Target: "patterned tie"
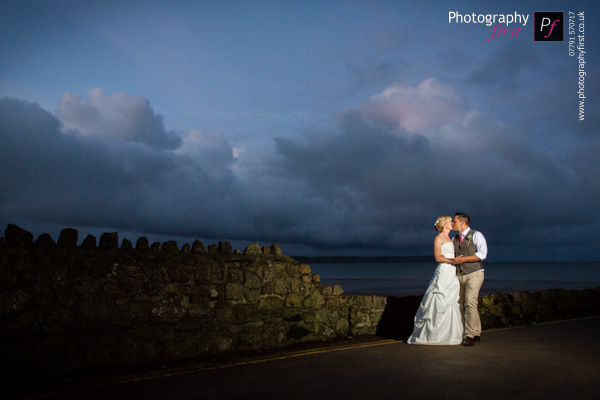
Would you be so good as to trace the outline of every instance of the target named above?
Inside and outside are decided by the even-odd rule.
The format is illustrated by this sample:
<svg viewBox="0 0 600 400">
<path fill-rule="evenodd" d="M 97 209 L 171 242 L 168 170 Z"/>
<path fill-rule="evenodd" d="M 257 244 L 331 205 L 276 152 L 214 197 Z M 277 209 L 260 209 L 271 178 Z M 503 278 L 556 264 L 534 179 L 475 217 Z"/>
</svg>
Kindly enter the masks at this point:
<svg viewBox="0 0 600 400">
<path fill-rule="evenodd" d="M 465 235 L 461 234 L 460 235 L 460 242 L 461 246 L 465 237 Z"/>
</svg>

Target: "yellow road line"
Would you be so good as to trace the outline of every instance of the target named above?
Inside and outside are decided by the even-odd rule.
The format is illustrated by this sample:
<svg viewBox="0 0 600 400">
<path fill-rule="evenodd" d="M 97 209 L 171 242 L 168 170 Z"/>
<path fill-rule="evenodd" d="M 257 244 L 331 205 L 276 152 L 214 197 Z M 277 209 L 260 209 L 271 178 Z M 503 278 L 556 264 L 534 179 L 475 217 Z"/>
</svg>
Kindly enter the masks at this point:
<svg viewBox="0 0 600 400">
<path fill-rule="evenodd" d="M 169 377 L 204 371 L 215 370 L 239 366 L 263 363 L 268 362 L 312 355 L 326 353 L 370 347 L 385 345 L 396 343 L 402 343 L 402 341 L 390 339 L 374 342 L 341 346 L 321 349 L 314 349 L 285 354 L 279 356 L 267 357 L 253 360 L 241 361 L 219 364 L 215 364 L 206 366 L 202 365 L 194 367 L 190 367 L 177 370 L 173 370 L 162 372 L 145 374 L 140 376 L 135 376 L 119 380 L 119 383 L 129 383 L 152 379 L 159 377 Z"/>
<path fill-rule="evenodd" d="M 555 324 L 566 322 L 583 320 L 594 319 L 600 318 L 599 316 L 591 316 L 589 317 L 583 317 L 567 319 L 550 321 L 541 322 L 530 324 L 524 325 L 510 326 L 506 327 L 498 328 L 487 329 L 482 332 L 490 332 L 510 330 L 518 329 L 522 328 L 531 327 L 541 326 Z"/>
<path fill-rule="evenodd" d="M 151 373 L 129 377 L 119 380 L 119 383 L 129 383 L 147 380 L 155 378 L 177 376 L 197 372 L 215 370 L 229 368 L 239 366 L 255 364 L 319 354 L 348 350 L 364 348 L 376 346 L 387 345 L 395 343 L 403 343 L 403 341 L 391 339 L 367 343 L 352 344 L 321 349 L 311 349 L 282 355 L 250 360 L 218 364 L 193 366 L 180 369 L 173 369 L 168 371 Z M 508 327 L 488 329 L 484 331 L 485 333 L 508 330 L 547 325 L 570 321 L 592 319 L 600 317 L 584 317 L 580 318 L 543 322 L 532 325 L 524 325 Z"/>
<path fill-rule="evenodd" d="M 388 340 L 382 340 L 374 342 L 353 344 L 320 349 L 311 349 L 275 356 L 243 361 L 239 361 L 219 364 L 203 365 L 188 367 L 160 372 L 148 373 L 124 378 L 118 381 L 122 384 L 136 382 L 163 377 L 170 377 L 205 371 L 217 370 L 239 366 L 256 364 L 299 357 L 340 351 L 356 349 L 386 345 L 404 342 L 399 340 L 390 339 Z M 487 329 L 483 331 L 484 333 L 509 330 L 553 324 L 570 321 L 592 319 L 600 317 L 584 317 L 580 318 L 543 322 L 532 325 L 523 325 L 508 327 Z"/>
<path fill-rule="evenodd" d="M 116 384 L 122 384 L 138 382 L 163 377 L 170 377 L 205 371 L 215 370 L 229 368 L 239 366 L 255 364 L 287 359 L 326 353 L 387 345 L 397 343 L 404 343 L 403 341 L 390 339 L 391 340 L 383 340 L 366 343 L 361 343 L 345 345 L 320 349 L 311 349 L 285 354 L 278 356 L 266 357 L 258 359 L 218 364 L 206 365 L 202 365 L 164 371 L 151 372 L 143 374 L 134 375 L 117 380 Z M 591 316 L 571 319 L 543 322 L 535 324 L 498 328 L 488 329 L 484 331 L 486 333 L 554 324 L 579 320 L 584 320 L 600 318 L 599 316 Z M 24 398 L 30 400 L 36 400 L 58 395 L 58 392 L 50 392 Z M 106 385 L 111 385 L 107 381 Z"/>
</svg>

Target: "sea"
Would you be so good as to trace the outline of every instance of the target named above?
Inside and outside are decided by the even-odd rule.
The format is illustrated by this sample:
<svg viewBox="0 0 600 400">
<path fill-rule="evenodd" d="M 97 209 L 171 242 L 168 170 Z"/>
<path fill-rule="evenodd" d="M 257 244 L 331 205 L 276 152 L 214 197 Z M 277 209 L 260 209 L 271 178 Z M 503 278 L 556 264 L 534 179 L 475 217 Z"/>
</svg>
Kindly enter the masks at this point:
<svg viewBox="0 0 600 400">
<path fill-rule="evenodd" d="M 312 273 L 320 275 L 322 285 L 340 285 L 346 294 L 393 296 L 399 297 L 424 294 L 437 264 L 433 262 L 403 262 L 401 263 L 349 263 L 311 264 Z M 500 293 L 533 292 L 549 289 L 559 288 L 577 290 L 600 287 L 600 263 L 593 262 L 484 262 L 485 278 L 479 294 Z"/>
</svg>

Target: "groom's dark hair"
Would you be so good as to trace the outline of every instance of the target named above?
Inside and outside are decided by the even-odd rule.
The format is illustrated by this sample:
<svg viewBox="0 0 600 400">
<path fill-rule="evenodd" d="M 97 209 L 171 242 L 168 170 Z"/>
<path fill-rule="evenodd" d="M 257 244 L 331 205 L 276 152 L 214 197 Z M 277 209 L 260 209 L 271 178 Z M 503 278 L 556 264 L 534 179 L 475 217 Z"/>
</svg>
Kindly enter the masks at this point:
<svg viewBox="0 0 600 400">
<path fill-rule="evenodd" d="M 456 216 L 468 226 L 470 223 L 470 218 L 467 214 L 458 212 L 454 214 Z"/>
</svg>

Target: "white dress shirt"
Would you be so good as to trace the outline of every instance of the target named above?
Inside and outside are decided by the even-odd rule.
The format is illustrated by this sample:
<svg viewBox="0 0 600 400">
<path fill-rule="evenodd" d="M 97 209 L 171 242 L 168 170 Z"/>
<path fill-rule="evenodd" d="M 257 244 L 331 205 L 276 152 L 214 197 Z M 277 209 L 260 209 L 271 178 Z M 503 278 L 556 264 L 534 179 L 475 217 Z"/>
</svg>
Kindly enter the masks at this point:
<svg viewBox="0 0 600 400">
<path fill-rule="evenodd" d="M 482 261 L 487 257 L 488 249 L 486 240 L 482 233 L 477 230 L 473 235 L 473 241 L 476 247 L 476 251 L 475 255 Z M 466 237 L 468 232 L 472 229 L 468 228 L 459 233 Z"/>
</svg>

